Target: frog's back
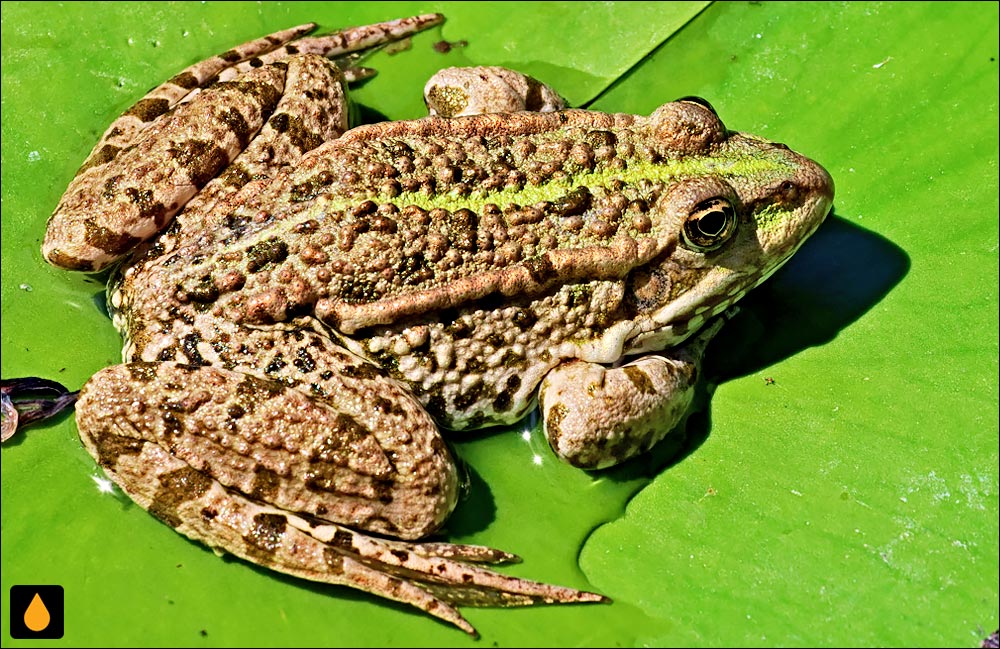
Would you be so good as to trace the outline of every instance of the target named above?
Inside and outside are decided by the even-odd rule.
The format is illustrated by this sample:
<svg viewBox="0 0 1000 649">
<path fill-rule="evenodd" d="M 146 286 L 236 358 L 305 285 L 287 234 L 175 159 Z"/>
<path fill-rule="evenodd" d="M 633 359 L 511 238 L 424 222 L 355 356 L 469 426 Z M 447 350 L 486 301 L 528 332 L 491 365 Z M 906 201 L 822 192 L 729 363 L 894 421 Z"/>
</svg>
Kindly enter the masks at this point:
<svg viewBox="0 0 1000 649">
<path fill-rule="evenodd" d="M 199 265 L 189 268 L 180 286 L 184 300 L 225 302 L 226 311 L 252 323 L 281 321 L 310 310 L 343 333 L 463 305 L 492 296 L 536 296 L 575 282 L 623 278 L 664 251 L 676 236 L 676 227 L 657 205 L 678 170 L 649 174 L 673 152 L 653 147 L 655 123 L 649 118 L 580 111 L 545 114 L 529 113 L 387 123 L 358 128 L 318 149 L 269 184 L 249 185 L 214 237 L 223 244 Z M 682 156 L 689 141 L 676 143 L 676 157 Z"/>
</svg>

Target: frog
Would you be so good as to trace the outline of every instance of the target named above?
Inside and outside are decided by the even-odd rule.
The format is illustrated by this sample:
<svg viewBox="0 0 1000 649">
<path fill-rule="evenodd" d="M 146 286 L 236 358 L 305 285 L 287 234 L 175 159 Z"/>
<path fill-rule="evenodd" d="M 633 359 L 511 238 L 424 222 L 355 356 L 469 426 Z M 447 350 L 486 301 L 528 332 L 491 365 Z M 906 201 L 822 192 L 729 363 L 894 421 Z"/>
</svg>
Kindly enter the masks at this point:
<svg viewBox="0 0 1000 649">
<path fill-rule="evenodd" d="M 556 92 L 532 79 L 488 67 L 449 71 L 427 86 L 432 116 L 349 127 L 344 60 L 441 23 L 436 13 L 308 37 L 312 24 L 278 32 L 192 65 L 151 91 L 112 124 L 80 168 L 49 220 L 41 253 L 59 269 L 109 273 L 107 307 L 123 341 L 123 363 L 97 372 L 81 389 L 75 416 L 83 446 L 129 498 L 178 532 L 215 550 L 302 579 L 351 587 L 410 605 L 476 636 L 458 607 L 605 602 L 601 594 L 509 576 L 491 566 L 518 559 L 498 549 L 433 540 L 460 500 L 460 472 L 442 433 L 513 424 L 538 407 L 552 453 L 583 470 L 598 471 L 646 452 L 677 426 L 690 404 L 704 350 L 738 300 L 777 270 L 822 223 L 833 202 L 833 181 L 823 167 L 781 143 L 727 129 L 710 103 L 694 96 L 663 104 L 646 116 L 566 108 Z"/>
</svg>

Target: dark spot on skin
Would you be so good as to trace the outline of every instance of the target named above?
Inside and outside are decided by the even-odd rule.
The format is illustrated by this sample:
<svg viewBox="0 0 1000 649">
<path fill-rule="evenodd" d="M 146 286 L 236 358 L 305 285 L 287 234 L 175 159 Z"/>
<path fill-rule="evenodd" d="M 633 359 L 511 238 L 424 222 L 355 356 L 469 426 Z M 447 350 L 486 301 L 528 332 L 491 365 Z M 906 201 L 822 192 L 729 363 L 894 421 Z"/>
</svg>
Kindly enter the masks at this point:
<svg viewBox="0 0 1000 649">
<path fill-rule="evenodd" d="M 258 68 L 263 66 L 264 64 L 260 58 L 254 57 L 247 62 L 251 68 Z"/>
<path fill-rule="evenodd" d="M 337 529 L 334 534 L 334 536 L 328 544 L 332 546 L 343 550 L 352 551 L 354 550 L 353 540 L 354 535 L 345 530 Z"/>
<path fill-rule="evenodd" d="M 466 410 L 481 399 L 484 389 L 484 385 L 482 381 L 477 382 L 455 397 L 454 402 L 455 407 L 460 410 Z"/>
<path fill-rule="evenodd" d="M 219 180 L 227 186 L 235 188 L 240 188 L 249 183 L 252 178 L 248 171 L 238 163 L 234 163 L 228 167 Z"/>
<path fill-rule="evenodd" d="M 219 58 L 229 63 L 234 63 L 240 61 L 241 57 L 239 53 L 233 50 L 227 50 L 227 51 L 219 55 Z"/>
<path fill-rule="evenodd" d="M 215 141 L 199 139 L 191 139 L 182 142 L 176 143 L 168 151 L 172 158 L 180 165 L 184 167 L 193 185 L 200 189 L 223 170 L 229 164 L 229 156 Z"/>
<path fill-rule="evenodd" d="M 466 373 L 477 374 L 483 374 L 487 369 L 485 359 L 480 357 L 473 357 L 466 360 L 464 370 Z M 461 371 L 462 367 L 458 367 Z"/>
<path fill-rule="evenodd" d="M 288 45 L 285 49 L 288 54 L 290 55 L 294 55 L 299 53 L 299 49 L 295 46 L 293 45 Z"/>
<path fill-rule="evenodd" d="M 160 475 L 158 479 L 160 484 L 149 506 L 148 511 L 159 519 L 172 527 L 180 526 L 182 520 L 177 509 L 185 503 L 201 497 L 211 488 L 212 479 L 189 466 L 185 466 L 177 470 Z"/>
<path fill-rule="evenodd" d="M 301 118 L 285 113 L 279 113 L 271 117 L 269 123 L 276 131 L 284 134 L 290 143 L 304 153 L 322 144 L 322 138 L 305 126 Z"/>
<path fill-rule="evenodd" d="M 537 315 L 532 311 L 528 309 L 518 309 L 514 314 L 512 320 L 515 325 L 522 330 L 526 330 L 532 327 L 537 321 Z"/>
<path fill-rule="evenodd" d="M 140 100 L 127 110 L 123 115 L 133 116 L 144 122 L 149 122 L 153 120 L 166 112 L 170 109 L 170 104 L 167 99 L 159 98 L 145 98 Z"/>
<path fill-rule="evenodd" d="M 438 421 L 442 421 L 445 419 L 446 409 L 446 404 L 443 398 L 440 394 L 435 394 L 429 398 L 425 406 L 425 408 L 432 418 Z"/>
<path fill-rule="evenodd" d="M 646 372 L 639 368 L 634 366 L 626 366 L 622 368 L 626 376 L 630 381 L 634 387 L 644 394 L 655 394 L 656 392 L 652 382 Z"/>
<path fill-rule="evenodd" d="M 238 404 L 234 404 L 227 408 L 227 416 L 231 419 L 239 419 L 243 417 L 246 413 L 245 409 Z"/>
<path fill-rule="evenodd" d="M 555 269 L 548 255 L 543 255 L 537 258 L 527 261 L 523 264 L 533 281 L 539 284 L 544 284 L 554 277 L 556 273 Z"/>
<path fill-rule="evenodd" d="M 547 437 L 551 444 L 554 446 L 561 436 L 561 424 L 567 413 L 567 408 L 563 403 L 559 403 L 550 408 L 545 419 L 545 425 Z"/>
<path fill-rule="evenodd" d="M 218 514 L 217 510 L 210 508 L 206 507 L 201 510 L 201 515 L 204 520 L 210 521 L 214 519 Z"/>
<path fill-rule="evenodd" d="M 185 89 L 190 90 L 199 86 L 197 78 L 189 72 L 182 72 L 171 78 L 168 82 Z"/>
<path fill-rule="evenodd" d="M 507 384 L 501 393 L 497 395 L 493 402 L 493 410 L 496 412 L 506 412 L 510 409 L 514 399 L 514 395 L 521 386 L 521 377 L 516 374 L 507 379 Z"/>
<path fill-rule="evenodd" d="M 138 455 L 146 442 L 146 440 L 118 435 L 107 431 L 100 431 L 92 437 L 98 453 L 98 461 L 101 466 L 107 468 L 113 468 L 121 455 Z"/>
<path fill-rule="evenodd" d="M 503 367 L 510 368 L 515 368 L 523 366 L 525 360 L 523 356 L 518 355 L 513 349 L 509 348 L 505 350 L 500 362 Z"/>
<path fill-rule="evenodd" d="M 57 249 L 50 251 L 46 258 L 51 262 L 58 267 L 70 270 L 85 271 L 89 271 L 93 270 L 94 265 L 92 261 L 88 260 L 80 259 L 68 255 Z"/>
<path fill-rule="evenodd" d="M 311 356 L 305 348 L 298 348 L 296 355 L 297 357 L 293 360 L 293 364 L 303 373 L 312 372 L 316 367 L 315 359 Z"/>
<path fill-rule="evenodd" d="M 148 383 L 156 378 L 156 371 L 158 363 L 135 362 L 124 365 L 132 380 L 139 383 Z"/>
<path fill-rule="evenodd" d="M 158 352 L 156 360 L 162 362 L 175 360 L 176 356 L 176 346 L 171 345 Z"/>
<path fill-rule="evenodd" d="M 195 333 L 191 333 L 181 338 L 181 348 L 186 357 L 188 363 L 199 366 L 208 364 L 201 355 L 197 348 L 198 343 L 201 342 L 201 337 Z"/>
<path fill-rule="evenodd" d="M 394 549 L 390 551 L 392 555 L 404 563 L 409 560 L 409 552 L 402 550 L 396 550 Z"/>
<path fill-rule="evenodd" d="M 126 233 L 118 233 L 98 225 L 93 219 L 89 218 L 84 221 L 85 232 L 84 237 L 87 244 L 114 256 L 120 255 L 137 245 L 141 240 Z"/>
<path fill-rule="evenodd" d="M 471 430 L 481 428 L 486 424 L 486 418 L 484 413 L 480 411 L 472 414 L 467 420 L 467 428 Z"/>
<path fill-rule="evenodd" d="M 225 227 L 231 231 L 233 238 L 240 238 L 249 225 L 250 221 L 250 218 L 246 216 L 242 216 L 235 213 L 230 213 L 223 221 Z M 246 181 L 249 182 L 249 176 Z M 230 166 L 230 170 L 234 169 Z"/>
<path fill-rule="evenodd" d="M 250 127 L 242 113 L 234 108 L 231 108 L 220 113 L 219 118 L 237 137 L 241 149 L 246 147 L 253 133 Z"/>
<path fill-rule="evenodd" d="M 162 417 L 162 421 L 164 429 L 164 434 L 167 438 L 181 436 L 184 432 L 183 422 L 173 412 L 165 412 Z"/>
<path fill-rule="evenodd" d="M 253 412 L 257 405 L 272 398 L 281 394 L 285 388 L 279 384 L 274 382 L 247 375 L 236 387 L 236 395 L 238 400 L 238 404 L 246 412 Z"/>
<path fill-rule="evenodd" d="M 119 147 L 109 144 L 105 144 L 101 149 L 96 152 L 86 160 L 84 164 L 77 170 L 76 175 L 79 175 L 89 168 L 102 165 L 114 159 L 122 149 Z"/>
<path fill-rule="evenodd" d="M 284 133 L 289 129 L 289 125 L 292 118 L 288 113 L 279 113 L 274 115 L 273 115 L 269 121 L 269 125 L 276 131 L 280 133 Z"/>
<path fill-rule="evenodd" d="M 344 376 L 350 378 L 354 378 L 366 380 L 374 380 L 385 376 L 379 369 L 366 363 L 358 363 L 360 364 L 347 366 L 342 369 L 340 373 Z M 325 372 L 321 377 L 325 379 L 332 378 L 333 372 Z M 327 374 L 330 376 L 325 376 Z"/>
<path fill-rule="evenodd" d="M 258 465 L 255 468 L 255 472 L 250 495 L 256 499 L 265 502 L 270 502 L 281 486 L 281 477 L 275 472 L 262 466 Z"/>
<path fill-rule="evenodd" d="M 405 413 L 400 406 L 395 402 L 377 395 L 374 399 L 373 407 L 378 412 L 385 415 L 402 415 Z"/>
<path fill-rule="evenodd" d="M 287 362 L 284 361 L 282 355 L 279 353 L 265 368 L 265 374 L 272 375 L 279 373 L 281 369 L 287 366 Z"/>
<path fill-rule="evenodd" d="M 194 288 L 188 290 L 186 294 L 191 301 L 203 304 L 213 303 L 217 300 L 220 294 L 219 290 L 214 281 L 211 277 L 202 277 Z"/>
<path fill-rule="evenodd" d="M 497 395 L 492 404 L 494 411 L 499 413 L 508 411 L 511 407 L 512 403 L 512 395 L 510 391 L 506 390 Z"/>
<path fill-rule="evenodd" d="M 248 551 L 254 549 L 271 556 L 279 548 L 287 527 L 287 518 L 281 514 L 259 513 L 253 517 L 253 527 L 250 532 L 242 537 L 248 546 Z"/>
<path fill-rule="evenodd" d="M 333 548 L 329 547 L 324 548 L 324 558 L 328 572 L 335 574 L 342 574 L 344 570 L 343 565 L 344 557 Z"/>
<path fill-rule="evenodd" d="M 251 246 L 246 250 L 247 260 L 247 271 L 251 273 L 257 272 L 269 263 L 277 263 L 285 260 L 288 255 L 288 247 L 286 243 L 275 237 L 271 238 Z"/>
</svg>

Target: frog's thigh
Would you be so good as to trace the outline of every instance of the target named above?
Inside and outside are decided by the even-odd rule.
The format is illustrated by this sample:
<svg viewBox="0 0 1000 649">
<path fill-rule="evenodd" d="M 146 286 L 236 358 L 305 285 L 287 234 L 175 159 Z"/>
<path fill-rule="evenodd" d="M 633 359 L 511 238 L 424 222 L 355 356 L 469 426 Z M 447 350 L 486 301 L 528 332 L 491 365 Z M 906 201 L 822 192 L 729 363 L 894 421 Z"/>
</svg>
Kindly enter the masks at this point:
<svg viewBox="0 0 1000 649">
<path fill-rule="evenodd" d="M 363 418 L 352 415 L 282 384 L 211 366 L 199 367 L 174 363 L 132 363 L 101 370 L 83 388 L 77 408 L 77 422 L 84 445 L 122 488 L 167 523 L 180 516 L 195 472 L 203 476 L 196 481 L 219 482 L 221 486 L 275 507 L 402 538 L 416 538 L 432 532 L 444 522 L 456 502 L 457 476 L 451 459 L 431 419 L 396 421 L 390 416 L 380 420 L 389 430 L 372 432 Z M 152 473 L 159 469 L 136 460 L 148 443 L 187 466 L 184 481 L 174 488 Z M 384 389 L 390 393 L 402 390 L 386 379 Z"/>
<path fill-rule="evenodd" d="M 614 465 L 649 449 L 674 428 L 686 411 L 691 402 L 698 373 L 697 360 L 685 355 L 679 358 L 649 355 L 617 368 L 607 368 L 601 365 L 582 361 L 573 361 L 554 368 L 542 382 L 540 398 L 547 437 L 552 448 L 561 458 L 576 466 L 593 469 Z"/>
</svg>

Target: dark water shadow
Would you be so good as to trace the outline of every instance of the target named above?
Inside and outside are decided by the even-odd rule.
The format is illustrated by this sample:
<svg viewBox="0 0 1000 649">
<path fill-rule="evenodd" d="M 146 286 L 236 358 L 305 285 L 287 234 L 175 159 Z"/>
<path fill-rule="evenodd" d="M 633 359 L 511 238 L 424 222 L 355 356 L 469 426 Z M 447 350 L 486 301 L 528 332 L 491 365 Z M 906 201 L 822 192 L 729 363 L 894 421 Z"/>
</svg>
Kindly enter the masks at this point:
<svg viewBox="0 0 1000 649">
<path fill-rule="evenodd" d="M 389 121 L 389 118 L 383 113 L 369 106 L 358 103 L 350 103 L 350 112 L 349 123 L 352 128 L 361 125 L 365 125 Z"/>
<path fill-rule="evenodd" d="M 486 529 L 496 520 L 496 504 L 489 485 L 469 464 L 453 453 L 457 463 L 461 482 L 459 501 L 454 512 L 447 520 L 444 527 L 435 536 L 445 541 L 450 536 L 468 536 Z"/>
<path fill-rule="evenodd" d="M 822 226 L 781 270 L 739 302 L 740 312 L 728 322 L 707 348 L 702 375 L 687 420 L 648 453 L 616 467 L 597 473 L 617 481 L 649 479 L 679 463 L 696 451 L 707 439 L 711 430 L 711 398 L 716 386 L 726 381 L 756 373 L 808 348 L 827 343 L 880 302 L 910 272 L 910 258 L 900 247 L 878 234 L 863 228 L 832 213 Z"/>
</svg>

